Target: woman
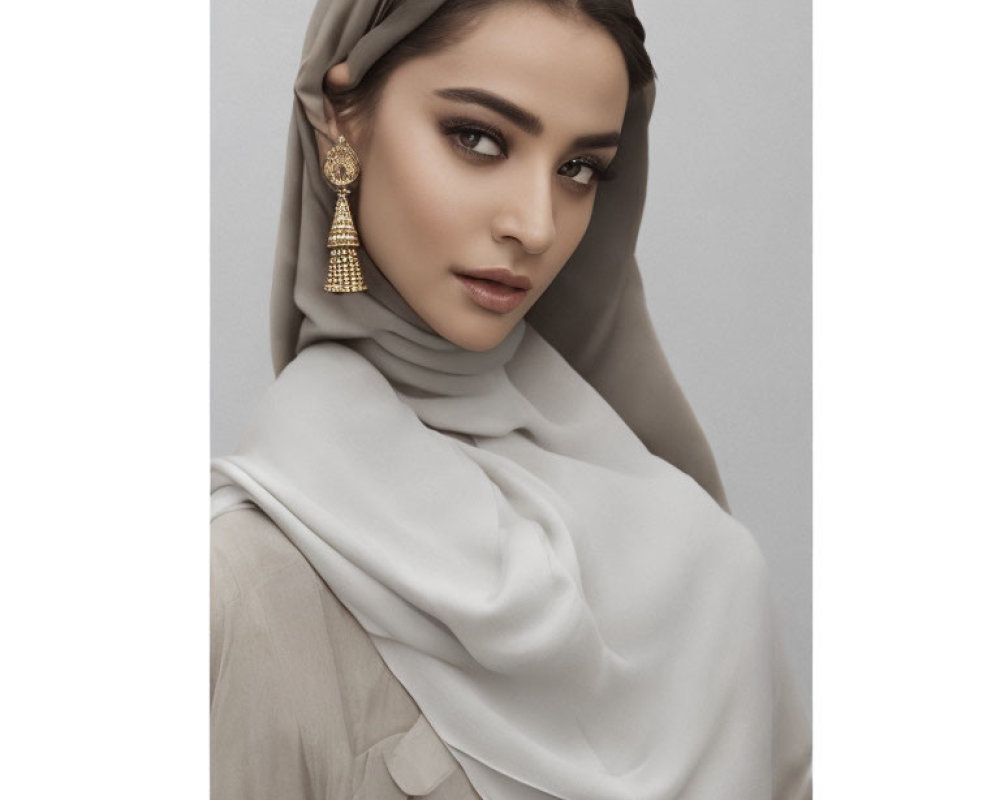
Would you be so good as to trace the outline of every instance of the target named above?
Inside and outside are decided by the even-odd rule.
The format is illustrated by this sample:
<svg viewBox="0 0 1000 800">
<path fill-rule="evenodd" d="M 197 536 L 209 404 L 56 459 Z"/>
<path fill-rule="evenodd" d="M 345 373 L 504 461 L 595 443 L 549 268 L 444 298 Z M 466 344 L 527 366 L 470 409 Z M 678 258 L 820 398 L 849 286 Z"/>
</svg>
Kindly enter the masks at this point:
<svg viewBox="0 0 1000 800">
<path fill-rule="evenodd" d="M 751 537 L 729 515 L 709 450 L 651 332 L 633 253 L 643 201 L 646 127 L 652 100 L 652 71 L 630 3 L 469 0 L 319 2 L 310 25 L 299 75 L 273 298 L 273 341 L 277 379 L 234 455 L 213 463 L 213 788 L 219 797 L 749 798 L 808 797 L 808 729 L 775 648 L 762 558 Z"/>
</svg>

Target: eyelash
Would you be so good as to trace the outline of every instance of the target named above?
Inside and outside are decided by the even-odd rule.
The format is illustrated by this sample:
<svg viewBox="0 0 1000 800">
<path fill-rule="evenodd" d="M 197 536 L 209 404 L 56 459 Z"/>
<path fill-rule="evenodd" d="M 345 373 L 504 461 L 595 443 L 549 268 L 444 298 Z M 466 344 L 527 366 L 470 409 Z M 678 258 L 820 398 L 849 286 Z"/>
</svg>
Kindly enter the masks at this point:
<svg viewBox="0 0 1000 800">
<path fill-rule="evenodd" d="M 506 139 L 498 128 L 469 119 L 443 120 L 440 125 L 442 131 L 457 150 L 464 156 L 483 161 L 493 161 L 500 158 L 506 158 L 508 154 Z M 593 170 L 593 177 L 586 185 L 567 176 L 568 180 L 581 189 L 586 189 L 594 184 L 611 180 L 615 177 L 614 172 L 600 160 L 592 157 L 579 157 L 566 162 L 563 167 L 577 165 L 585 166 Z M 477 134 L 491 139 L 501 151 L 501 155 L 495 156 L 480 153 L 460 143 L 457 136 L 468 133 Z"/>
</svg>

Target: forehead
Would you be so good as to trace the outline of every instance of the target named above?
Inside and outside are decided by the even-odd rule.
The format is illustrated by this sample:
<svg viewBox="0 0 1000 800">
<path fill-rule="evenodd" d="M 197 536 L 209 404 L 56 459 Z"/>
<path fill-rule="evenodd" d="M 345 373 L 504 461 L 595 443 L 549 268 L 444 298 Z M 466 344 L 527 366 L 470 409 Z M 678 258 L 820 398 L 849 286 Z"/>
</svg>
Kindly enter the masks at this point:
<svg viewBox="0 0 1000 800">
<path fill-rule="evenodd" d="M 474 87 L 494 92 L 539 116 L 547 129 L 580 132 L 615 130 L 621 125 L 629 92 L 627 68 L 618 44 L 604 28 L 582 15 L 553 11 L 538 3 L 500 2 L 481 14 L 457 42 L 441 50 L 406 62 L 393 76 L 411 96 L 431 95 L 435 90 L 452 86 Z"/>
</svg>

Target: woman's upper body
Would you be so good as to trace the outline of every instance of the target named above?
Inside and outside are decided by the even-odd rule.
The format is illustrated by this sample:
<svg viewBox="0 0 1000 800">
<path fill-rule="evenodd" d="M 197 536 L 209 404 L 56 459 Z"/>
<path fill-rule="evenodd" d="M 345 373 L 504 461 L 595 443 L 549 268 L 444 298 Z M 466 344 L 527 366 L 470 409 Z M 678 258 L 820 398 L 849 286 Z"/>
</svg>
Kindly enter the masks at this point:
<svg viewBox="0 0 1000 800">
<path fill-rule="evenodd" d="M 280 372 L 233 456 L 214 461 L 213 511 L 219 520 L 255 505 L 280 529 L 363 628 L 387 667 L 419 707 L 479 794 L 492 799 L 665 800 L 802 798 L 808 793 L 808 728 L 774 635 L 765 564 L 753 538 L 724 510 L 711 456 L 651 331 L 633 252 L 642 206 L 651 87 L 631 79 L 642 32 L 627 0 L 611 3 L 323 0 L 313 15 L 299 77 L 274 294 L 275 360 Z M 343 131 L 355 137 L 362 162 L 359 221 L 368 294 L 331 297 L 322 290 L 333 195 L 324 184 L 315 144 Z M 442 33 L 387 75 L 366 129 L 323 101 L 323 82 L 378 74 L 379 56 L 406 51 L 407 43 L 458 5 L 471 10 L 459 27 Z M 484 307 L 474 285 L 484 266 L 528 282 L 515 311 Z M 597 163 L 613 154 L 618 178 L 596 190 Z M 448 205 L 444 219 L 419 204 L 424 198 Z"/>
</svg>

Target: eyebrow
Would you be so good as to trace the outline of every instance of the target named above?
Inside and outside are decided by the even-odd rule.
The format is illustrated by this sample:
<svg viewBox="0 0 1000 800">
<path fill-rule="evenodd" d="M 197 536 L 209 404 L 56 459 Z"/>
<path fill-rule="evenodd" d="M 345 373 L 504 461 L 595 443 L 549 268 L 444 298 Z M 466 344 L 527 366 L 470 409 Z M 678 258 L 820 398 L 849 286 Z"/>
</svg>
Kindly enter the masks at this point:
<svg viewBox="0 0 1000 800">
<path fill-rule="evenodd" d="M 445 99 L 482 106 L 499 114 L 527 133 L 537 136 L 543 132 L 544 127 L 539 117 L 498 95 L 484 90 L 472 88 L 448 88 L 436 90 L 435 94 Z M 618 145 L 621 136 L 617 130 L 604 133 L 592 134 L 577 137 L 571 144 L 571 149 L 613 147 Z"/>
</svg>

